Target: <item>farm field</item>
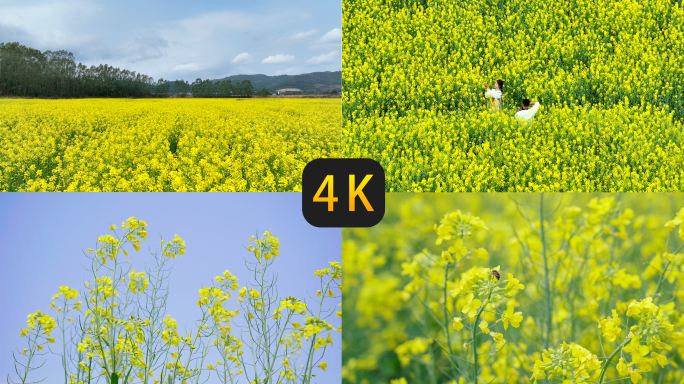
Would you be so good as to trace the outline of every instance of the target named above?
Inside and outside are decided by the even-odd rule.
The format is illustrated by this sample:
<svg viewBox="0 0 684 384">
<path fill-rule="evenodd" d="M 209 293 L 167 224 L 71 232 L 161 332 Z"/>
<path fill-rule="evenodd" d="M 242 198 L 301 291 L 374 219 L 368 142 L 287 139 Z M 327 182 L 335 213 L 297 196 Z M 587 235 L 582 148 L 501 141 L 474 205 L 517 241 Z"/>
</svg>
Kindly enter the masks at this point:
<svg viewBox="0 0 684 384">
<path fill-rule="evenodd" d="M 684 189 L 684 11 L 680 1 L 657 0 L 601 1 L 567 0 L 550 3 L 519 0 L 433 1 L 397 1 L 361 0 L 343 2 L 343 130 L 342 151 L 344 157 L 370 157 L 380 162 L 386 170 L 386 191 L 676 191 Z M 492 113 L 483 84 L 492 84 L 498 79 L 504 80 L 501 112 Z M 513 118 L 524 98 L 541 103 L 540 109 L 529 125 Z"/>
<path fill-rule="evenodd" d="M 53 100 L 0 99 L 0 191 L 294 191 L 300 189 L 302 168 L 311 160 L 323 157 L 339 157 L 340 117 L 340 101 L 333 99 L 104 99 Z"/>
<path fill-rule="evenodd" d="M 435 383 L 599 383 L 680 383 L 684 378 L 684 314 L 684 291 L 680 288 L 684 267 L 684 196 L 677 194 L 542 194 L 524 193 L 502 194 L 433 194 L 389 193 L 384 221 L 372 228 L 343 229 L 343 252 L 345 284 L 343 288 L 343 383 L 388 383 L 392 384 Z"/>
</svg>

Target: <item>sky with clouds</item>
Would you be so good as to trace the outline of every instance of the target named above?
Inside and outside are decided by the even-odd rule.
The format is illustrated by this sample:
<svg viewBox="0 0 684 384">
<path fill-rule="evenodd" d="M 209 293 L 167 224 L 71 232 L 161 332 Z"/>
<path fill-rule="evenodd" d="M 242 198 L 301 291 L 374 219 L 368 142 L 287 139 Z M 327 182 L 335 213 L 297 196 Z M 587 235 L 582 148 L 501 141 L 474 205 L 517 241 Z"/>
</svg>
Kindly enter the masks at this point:
<svg viewBox="0 0 684 384">
<path fill-rule="evenodd" d="M 255 74 L 278 75 L 341 70 L 341 0 L 301 0 L 284 2 L 273 0 L 236 1 L 200 0 L 195 1 L 125 0 L 0 0 L 0 42 L 16 42 L 41 50 L 68 50 L 75 55 L 76 61 L 89 65 L 107 64 L 143 73 L 156 78 L 193 80 L 197 78 L 214 79 L 239 74 Z"/>
</svg>

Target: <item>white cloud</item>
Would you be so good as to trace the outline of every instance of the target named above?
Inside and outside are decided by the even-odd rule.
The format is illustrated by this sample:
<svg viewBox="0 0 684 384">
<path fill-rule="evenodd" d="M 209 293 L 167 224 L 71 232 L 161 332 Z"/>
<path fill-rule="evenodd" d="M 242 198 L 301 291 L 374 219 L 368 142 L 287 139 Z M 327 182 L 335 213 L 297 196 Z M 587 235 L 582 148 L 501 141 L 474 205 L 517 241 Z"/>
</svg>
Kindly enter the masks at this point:
<svg viewBox="0 0 684 384">
<path fill-rule="evenodd" d="M 276 55 L 273 55 L 269 56 L 263 60 L 262 59 L 262 64 L 279 64 L 286 63 L 292 61 L 295 57 L 294 55 L 280 54 Z"/>
<path fill-rule="evenodd" d="M 10 2 L 0 1 L 0 23 L 6 26 L 12 26 L 31 31 L 32 29 L 36 35 L 43 35 L 49 37 L 57 36 L 61 37 L 73 21 L 82 18 L 87 18 L 101 16 L 103 7 L 89 0 L 67 0 L 65 1 L 56 1 L 46 2 L 42 4 L 35 2 Z"/>
<path fill-rule="evenodd" d="M 244 63 L 252 61 L 249 59 L 253 56 L 246 52 L 244 52 L 239 54 L 232 59 L 231 63 L 235 64 L 238 63 Z"/>
<path fill-rule="evenodd" d="M 256 23 L 258 15 L 241 12 L 227 11 L 218 11 L 220 12 L 205 13 L 179 20 L 175 28 L 177 28 L 179 37 L 183 37 L 187 41 L 196 41 L 200 42 L 217 37 L 224 36 L 228 33 L 251 31 L 257 30 Z"/>
<path fill-rule="evenodd" d="M 88 0 L 61 0 L 46 3 L 30 2 L 0 1 L 0 28 L 2 28 L 0 39 L 8 42 L 8 38 L 16 36 L 22 37 L 21 44 L 44 50 L 73 49 L 81 45 L 96 45 L 99 40 L 92 31 L 83 30 L 75 31 L 72 25 L 75 21 L 95 19 L 102 17 L 104 7 Z M 7 30 L 14 32 L 8 36 L 4 35 Z"/>
<path fill-rule="evenodd" d="M 188 64 L 178 65 L 172 68 L 172 71 L 181 71 L 185 72 L 196 71 L 200 69 L 199 65 L 194 63 L 190 63 Z"/>
<path fill-rule="evenodd" d="M 337 49 L 341 48 L 342 40 L 342 31 L 338 28 L 334 28 L 325 34 L 319 39 L 314 42 L 310 47 L 310 49 L 329 49 L 327 50 Z"/>
<path fill-rule="evenodd" d="M 135 63 L 147 60 L 156 59 L 164 56 L 169 42 L 153 32 L 147 32 L 136 36 L 134 42 L 130 43 L 123 47 L 117 52 L 120 56 L 129 58 L 127 62 Z"/>
<path fill-rule="evenodd" d="M 334 43 L 341 42 L 342 37 L 342 33 L 341 29 L 337 28 L 335 28 L 323 35 L 319 41 L 323 43 Z"/>
<path fill-rule="evenodd" d="M 307 60 L 308 63 L 316 65 L 331 63 L 335 62 L 338 55 L 338 51 L 330 51 L 329 53 L 318 56 L 313 57 Z"/>
<path fill-rule="evenodd" d="M 307 32 L 300 32 L 290 36 L 289 40 L 294 41 L 301 40 L 309 38 L 316 36 L 319 32 L 315 29 L 313 29 Z"/>
</svg>

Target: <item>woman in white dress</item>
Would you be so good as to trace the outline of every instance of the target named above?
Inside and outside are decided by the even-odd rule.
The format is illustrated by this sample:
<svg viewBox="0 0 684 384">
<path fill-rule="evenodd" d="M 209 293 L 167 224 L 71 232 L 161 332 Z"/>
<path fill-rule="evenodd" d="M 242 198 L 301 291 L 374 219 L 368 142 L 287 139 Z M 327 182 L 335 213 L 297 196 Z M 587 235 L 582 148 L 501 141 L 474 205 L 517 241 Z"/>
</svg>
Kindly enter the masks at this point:
<svg viewBox="0 0 684 384">
<path fill-rule="evenodd" d="M 495 83 L 493 89 L 490 89 L 488 83 L 484 84 L 486 90 L 485 95 L 490 101 L 492 112 L 496 113 L 502 110 L 502 98 L 503 80 L 499 79 Z"/>
</svg>

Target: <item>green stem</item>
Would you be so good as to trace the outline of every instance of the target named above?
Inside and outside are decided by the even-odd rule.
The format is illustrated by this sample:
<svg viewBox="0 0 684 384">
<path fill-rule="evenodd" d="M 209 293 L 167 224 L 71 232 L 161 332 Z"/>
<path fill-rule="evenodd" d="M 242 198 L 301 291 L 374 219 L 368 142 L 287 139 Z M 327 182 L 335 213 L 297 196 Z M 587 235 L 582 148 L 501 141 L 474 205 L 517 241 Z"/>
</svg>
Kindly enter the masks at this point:
<svg viewBox="0 0 684 384">
<path fill-rule="evenodd" d="M 476 338 L 477 336 L 476 330 L 478 325 L 480 316 L 485 309 L 487 304 L 491 298 L 492 291 L 490 291 L 478 310 L 476 317 L 475 322 L 472 328 L 472 337 L 474 360 L 473 358 L 474 370 L 475 375 L 473 379 L 473 383 L 477 384 L 479 370 L 478 365 L 478 359 Z"/>
<path fill-rule="evenodd" d="M 206 336 L 208 340 L 204 344 L 204 349 L 203 347 L 202 355 L 199 366 L 200 368 L 200 373 L 197 374 L 195 383 L 198 384 L 201 376 L 201 370 L 203 369 L 205 359 L 208 354 L 209 349 L 211 345 L 210 342 L 211 338 L 213 335 L 213 327 L 212 329 L 212 333 Z M 201 330 L 208 321 L 208 316 L 204 315 L 201 321 L 196 335 L 195 340 L 201 339 Z M 200 344 L 201 346 L 201 341 Z"/>
<path fill-rule="evenodd" d="M 248 301 L 247 308 L 248 314 L 244 315 L 247 319 L 248 330 L 250 335 L 250 350 L 251 352 L 254 370 L 254 381 L 258 381 L 257 365 L 257 361 L 254 353 L 255 349 L 254 344 L 255 340 L 254 336 L 252 332 L 252 327 L 251 320 L 249 316 L 250 310 L 249 304 L 249 300 L 251 300 L 248 295 L 247 299 Z M 245 375 L 247 378 L 248 382 L 250 382 L 247 371 L 246 366 L 245 367 Z M 244 359 L 242 359 L 242 360 L 244 364 Z M 249 291 L 248 294 L 249 296 Z"/>
<path fill-rule="evenodd" d="M 291 319 L 294 312 L 290 311 L 285 321 L 282 329 L 277 339 L 278 340 L 282 340 L 286 329 Z M 276 345 L 274 355 L 274 359 L 271 365 L 270 370 L 272 370 L 276 360 L 275 359 L 277 358 L 280 345 L 280 342 L 277 342 Z M 286 352 L 284 356 L 287 356 Z"/>
<path fill-rule="evenodd" d="M 671 262 L 669 260 L 661 273 L 659 280 L 653 294 L 654 300 L 660 288 L 660 287 L 668 268 L 669 268 Z"/>
<path fill-rule="evenodd" d="M 92 311 L 95 317 L 95 323 L 97 328 L 95 333 L 98 344 L 100 348 L 100 354 L 102 358 L 103 367 L 108 378 L 110 375 L 110 370 L 107 361 L 106 356 L 104 352 L 105 350 L 104 346 L 102 342 L 103 340 L 100 330 L 102 326 L 102 322 L 101 313 L 97 309 L 100 303 L 99 299 L 100 291 L 100 286 L 98 282 L 97 269 L 97 265 L 99 262 L 96 255 L 94 266 L 93 269 L 95 289 L 95 298 Z"/>
<path fill-rule="evenodd" d="M 475 321 L 472 328 L 471 333 L 472 340 L 473 346 L 473 373 L 474 371 L 473 379 L 473 383 L 477 383 L 478 373 L 479 369 L 478 368 L 478 364 L 477 341 L 477 329 L 479 321 L 480 316 L 484 309 L 486 305 L 484 302 L 483 304 L 478 310 Z"/>
<path fill-rule="evenodd" d="M 630 338 L 628 339 L 627 339 L 621 344 L 612 353 L 607 359 L 603 367 L 599 377 L 598 382 L 599 384 L 603 384 L 604 382 L 604 377 L 608 367 L 609 367 L 610 363 L 615 356 L 622 350 L 624 346 L 628 344 L 631 340 L 631 338 Z"/>
<path fill-rule="evenodd" d="M 64 306 L 62 312 L 62 320 L 61 324 L 62 338 L 63 347 L 62 362 L 64 369 L 65 384 L 68 384 L 68 375 L 66 357 L 66 349 L 65 328 L 66 326 L 65 321 L 65 317 L 67 309 L 68 301 L 66 298 L 66 292 L 63 300 Z"/>
<path fill-rule="evenodd" d="M 312 338 L 311 344 L 310 344 L 307 356 L 307 360 L 304 368 L 303 379 L 303 384 L 309 384 L 310 382 L 310 370 L 309 366 L 312 365 L 313 361 L 312 359 L 314 343 L 315 343 L 316 337 L 317 336 L 313 335 Z"/>
<path fill-rule="evenodd" d="M 262 334 L 264 345 L 264 351 L 266 355 L 266 366 L 264 367 L 265 375 L 265 379 L 264 384 L 272 383 L 272 378 L 270 370 L 271 368 L 271 356 L 269 339 L 270 339 L 267 328 L 266 323 L 265 303 L 264 288 L 264 280 L 265 268 L 263 265 L 261 257 L 259 259 L 259 267 L 261 283 L 260 284 L 260 299 L 262 303 L 260 310 L 260 314 L 262 330 Z M 263 247 L 261 254 L 263 258 Z M 275 359 L 275 356 L 272 358 Z"/>
<path fill-rule="evenodd" d="M 157 269 L 155 277 L 155 282 L 153 287 L 151 317 L 148 324 L 147 329 L 149 334 L 147 344 L 147 351 L 144 384 L 147 384 L 149 379 L 149 372 L 153 364 L 153 359 L 154 359 L 152 351 L 153 345 L 153 341 L 155 337 L 154 328 L 157 322 L 156 313 L 156 296 L 158 292 L 160 282 L 159 281 L 159 276 L 161 268 L 159 263 L 163 263 L 161 256 L 160 256 L 157 262 Z"/>
<path fill-rule="evenodd" d="M 653 294 L 653 299 L 655 300 L 661 285 L 661 284 L 665 277 L 667 271 L 672 262 L 668 261 L 663 270 L 661 273 L 659 280 Z M 683 245 L 673 252 L 673 255 L 679 253 L 684 247 L 684 245 Z"/>
<path fill-rule="evenodd" d="M 114 312 L 115 308 L 114 306 L 117 289 L 117 285 L 116 276 L 118 265 L 118 251 L 123 250 L 123 243 L 119 238 L 119 243 L 118 247 L 111 249 L 114 254 L 114 266 L 112 280 L 112 291 L 110 309 L 111 307 L 111 316 L 115 318 Z M 118 383 L 118 375 L 116 374 L 117 368 L 117 358 L 115 346 L 116 344 L 116 332 L 117 330 L 116 323 L 113 323 L 111 327 L 110 353 L 112 364 L 112 370 L 111 383 L 113 384 Z"/>
<path fill-rule="evenodd" d="M 447 302 L 448 295 L 447 288 L 447 283 L 449 266 L 449 262 L 448 260 L 445 267 L 444 280 L 444 287 L 443 291 L 444 303 L 443 309 L 445 326 L 447 338 L 447 343 L 449 351 L 449 356 L 453 355 L 453 352 L 451 340 L 449 328 L 450 322 L 448 317 Z M 455 377 L 456 375 L 455 370 L 452 365 L 452 370 Z"/>
<path fill-rule="evenodd" d="M 304 372 L 304 383 L 306 384 L 310 383 L 313 367 L 314 361 L 313 357 L 314 349 L 313 349 L 317 336 L 314 334 L 312 337 L 312 342 L 310 346 L 306 364 Z M 319 305 L 317 314 L 316 318 L 319 319 L 322 311 L 322 305 L 325 295 L 325 291 L 327 291 L 332 280 L 329 280 L 325 285 L 321 294 L 321 300 L 319 301 Z"/>
<path fill-rule="evenodd" d="M 88 384 L 90 384 L 92 379 L 92 374 L 91 376 L 92 368 L 92 358 L 90 358 L 89 360 L 88 373 L 87 371 L 88 377 Z"/>
<path fill-rule="evenodd" d="M 540 206 L 539 210 L 540 220 L 540 238 L 542 245 L 542 254 L 544 261 L 546 306 L 545 310 L 546 324 L 546 330 L 545 349 L 548 349 L 550 344 L 550 334 L 552 327 L 551 302 L 551 297 L 548 264 L 545 239 L 544 218 L 544 196 L 542 192 L 540 195 Z"/>
<path fill-rule="evenodd" d="M 33 343 L 31 343 L 30 334 L 29 337 L 29 344 L 28 359 L 27 363 L 25 367 L 24 376 L 23 378 L 20 377 L 21 381 L 22 379 L 22 384 L 26 383 L 27 377 L 30 370 L 30 366 L 36 347 L 38 337 L 42 326 L 38 323 L 37 327 L 33 341 Z"/>
</svg>

